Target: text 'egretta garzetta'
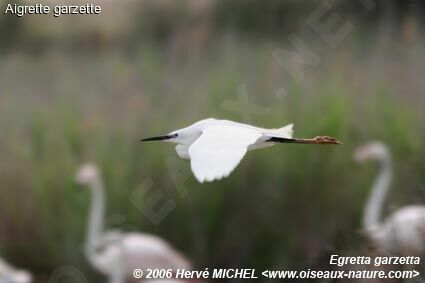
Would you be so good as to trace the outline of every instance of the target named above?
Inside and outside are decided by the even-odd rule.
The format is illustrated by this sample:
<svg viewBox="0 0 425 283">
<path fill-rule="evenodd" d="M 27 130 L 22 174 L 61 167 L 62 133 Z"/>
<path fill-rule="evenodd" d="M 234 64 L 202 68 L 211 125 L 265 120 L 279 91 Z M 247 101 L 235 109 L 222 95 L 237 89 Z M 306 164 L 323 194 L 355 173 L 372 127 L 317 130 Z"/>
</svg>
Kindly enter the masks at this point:
<svg viewBox="0 0 425 283">
<path fill-rule="evenodd" d="M 228 176 L 232 172 L 242 159 L 247 151 L 271 146 L 277 143 L 322 144 L 342 144 L 333 137 L 323 136 L 318 136 L 312 139 L 303 139 L 293 138 L 293 123 L 279 129 L 266 129 L 232 121 L 209 118 L 197 122 L 185 128 L 177 130 L 165 135 L 143 139 L 140 141 L 165 141 L 177 143 L 176 151 L 180 158 L 191 160 L 191 168 L 196 178 L 200 182 L 218 180 Z"/>
</svg>

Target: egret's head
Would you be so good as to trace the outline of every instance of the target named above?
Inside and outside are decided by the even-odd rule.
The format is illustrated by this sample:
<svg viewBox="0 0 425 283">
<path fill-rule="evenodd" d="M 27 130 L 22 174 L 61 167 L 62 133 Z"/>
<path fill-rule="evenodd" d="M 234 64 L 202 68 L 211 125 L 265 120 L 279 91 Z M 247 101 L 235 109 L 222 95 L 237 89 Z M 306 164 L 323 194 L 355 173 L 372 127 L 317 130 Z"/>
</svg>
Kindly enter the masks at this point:
<svg viewBox="0 0 425 283">
<path fill-rule="evenodd" d="M 379 159 L 385 158 L 389 156 L 389 152 L 387 146 L 382 143 L 383 142 L 374 141 L 361 146 L 356 149 L 354 153 L 354 157 L 355 161 L 360 163 L 364 162 L 368 160 L 381 160 Z"/>
<path fill-rule="evenodd" d="M 78 170 L 75 178 L 77 183 L 81 185 L 88 185 L 98 178 L 99 174 L 99 170 L 98 170 L 97 166 L 91 163 L 86 163 L 81 166 Z"/>
</svg>

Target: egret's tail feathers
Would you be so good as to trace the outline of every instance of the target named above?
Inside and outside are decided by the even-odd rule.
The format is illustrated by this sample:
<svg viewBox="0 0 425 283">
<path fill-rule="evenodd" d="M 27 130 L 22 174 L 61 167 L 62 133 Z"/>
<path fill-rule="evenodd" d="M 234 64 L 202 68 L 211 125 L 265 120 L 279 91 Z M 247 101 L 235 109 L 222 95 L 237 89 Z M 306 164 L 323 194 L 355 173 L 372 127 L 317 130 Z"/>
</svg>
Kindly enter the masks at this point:
<svg viewBox="0 0 425 283">
<path fill-rule="evenodd" d="M 293 124 L 289 124 L 285 126 L 277 129 L 273 129 L 273 133 L 274 132 L 279 136 L 283 138 L 292 138 L 293 136 Z"/>
</svg>

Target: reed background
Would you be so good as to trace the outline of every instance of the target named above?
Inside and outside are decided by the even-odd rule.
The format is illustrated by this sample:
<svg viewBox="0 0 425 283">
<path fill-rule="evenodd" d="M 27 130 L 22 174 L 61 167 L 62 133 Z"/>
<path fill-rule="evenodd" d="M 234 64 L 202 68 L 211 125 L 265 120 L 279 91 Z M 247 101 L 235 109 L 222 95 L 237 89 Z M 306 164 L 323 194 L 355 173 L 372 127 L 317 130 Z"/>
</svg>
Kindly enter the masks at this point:
<svg viewBox="0 0 425 283">
<path fill-rule="evenodd" d="M 350 21 L 355 29 L 335 48 L 330 48 L 304 21 L 323 1 L 131 1 L 103 1 L 103 14 L 96 16 L 26 16 L 21 18 L 0 14 L 0 252 L 9 261 L 34 273 L 38 282 L 46 282 L 53 270 L 62 265 L 74 265 L 93 282 L 100 282 L 101 278 L 88 264 L 82 252 L 90 195 L 75 184 L 74 175 L 79 164 L 86 161 L 96 162 L 101 168 L 107 190 L 107 227 L 149 232 L 162 236 L 193 260 L 197 267 L 251 267 L 260 269 L 320 267 L 327 270 L 329 253 L 367 255 L 367 243 L 361 233 L 361 215 L 376 169 L 372 164 L 360 167 L 352 161 L 352 152 L 355 147 L 368 140 L 383 140 L 391 149 L 395 163 L 395 179 L 386 204 L 386 213 L 406 204 L 425 202 L 425 95 L 425 55 L 423 23 L 423 3 L 416 1 L 375 1 L 376 7 L 368 11 L 359 1 L 332 1 L 332 11 L 341 14 L 343 22 Z M 319 147 L 284 145 L 248 154 L 231 176 L 219 182 L 200 184 L 190 175 L 188 162 L 177 160 L 173 147 L 168 144 L 141 144 L 139 138 L 165 133 L 207 117 L 226 118 L 268 127 L 279 127 L 293 121 L 297 137 L 313 137 L 319 134 L 336 136 L 345 143 L 339 147 Z M 152 224 L 128 198 L 148 177 L 154 182 L 154 186 L 176 202 L 176 208 L 158 225 Z M 294 33 L 298 34 L 321 59 L 317 66 L 299 65 L 305 76 L 301 82 L 293 78 L 273 57 L 274 50 L 294 50 L 287 37 Z M 243 87 L 250 104 L 265 107 L 265 113 L 251 113 L 246 106 L 226 107 L 228 101 L 237 101 Z"/>
</svg>

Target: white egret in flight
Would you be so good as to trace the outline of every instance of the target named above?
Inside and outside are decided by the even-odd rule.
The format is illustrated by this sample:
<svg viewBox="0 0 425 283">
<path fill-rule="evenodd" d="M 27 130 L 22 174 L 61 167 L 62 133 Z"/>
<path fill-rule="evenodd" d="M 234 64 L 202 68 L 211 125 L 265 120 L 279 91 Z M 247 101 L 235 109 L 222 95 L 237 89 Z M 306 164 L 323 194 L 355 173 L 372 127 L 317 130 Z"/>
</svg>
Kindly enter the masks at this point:
<svg viewBox="0 0 425 283">
<path fill-rule="evenodd" d="M 179 157 L 186 159 L 190 159 L 192 171 L 199 182 L 219 180 L 227 176 L 232 172 L 242 159 L 247 151 L 271 146 L 277 143 L 320 144 L 342 144 L 334 138 L 326 136 L 319 136 L 312 139 L 305 139 L 293 138 L 293 123 L 278 129 L 266 129 L 227 120 L 221 120 L 210 118 L 195 123 L 185 128 L 177 130 L 165 135 L 143 139 L 140 141 L 155 141 L 157 140 L 177 143 L 176 150 Z"/>
</svg>

